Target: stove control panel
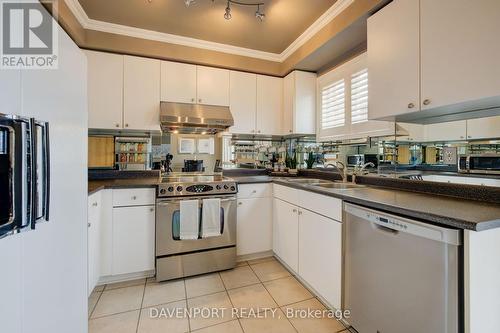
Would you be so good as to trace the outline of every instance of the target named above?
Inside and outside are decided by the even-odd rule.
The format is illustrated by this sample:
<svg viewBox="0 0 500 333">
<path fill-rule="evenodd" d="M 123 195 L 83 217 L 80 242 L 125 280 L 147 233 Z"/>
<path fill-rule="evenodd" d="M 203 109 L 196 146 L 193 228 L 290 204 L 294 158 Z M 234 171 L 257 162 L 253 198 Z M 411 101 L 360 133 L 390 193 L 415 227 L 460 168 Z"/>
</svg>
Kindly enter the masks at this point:
<svg viewBox="0 0 500 333">
<path fill-rule="evenodd" d="M 230 181 L 222 181 L 224 182 L 206 183 L 183 183 L 181 184 L 177 183 L 173 184 L 166 183 L 160 184 L 157 193 L 159 197 L 170 197 L 187 196 L 206 195 L 229 194 L 237 193 L 238 188 L 236 182 Z"/>
</svg>

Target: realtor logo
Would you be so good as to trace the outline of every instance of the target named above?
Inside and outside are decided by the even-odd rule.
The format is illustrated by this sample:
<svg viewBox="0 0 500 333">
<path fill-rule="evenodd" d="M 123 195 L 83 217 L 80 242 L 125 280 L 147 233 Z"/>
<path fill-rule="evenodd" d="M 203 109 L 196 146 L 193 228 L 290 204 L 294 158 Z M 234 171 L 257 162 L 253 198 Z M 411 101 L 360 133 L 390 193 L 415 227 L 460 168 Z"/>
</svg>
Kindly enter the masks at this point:
<svg viewBox="0 0 500 333">
<path fill-rule="evenodd" d="M 57 12 L 55 6 L 55 1 L 42 1 L 43 5 L 38 0 L 0 0 L 1 20 L 1 59 L 0 68 L 5 69 L 57 69 L 57 23 L 47 9 L 54 13 Z"/>
</svg>

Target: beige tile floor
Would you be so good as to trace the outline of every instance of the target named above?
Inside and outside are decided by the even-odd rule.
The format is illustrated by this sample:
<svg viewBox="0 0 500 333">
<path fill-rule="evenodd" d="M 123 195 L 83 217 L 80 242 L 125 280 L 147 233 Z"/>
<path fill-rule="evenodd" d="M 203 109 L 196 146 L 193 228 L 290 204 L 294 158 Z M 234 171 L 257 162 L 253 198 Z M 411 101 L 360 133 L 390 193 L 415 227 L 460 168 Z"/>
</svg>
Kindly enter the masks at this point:
<svg viewBox="0 0 500 333">
<path fill-rule="evenodd" d="M 159 283 L 152 279 L 142 279 L 97 287 L 89 298 L 89 333 L 183 333 L 187 332 L 206 333 L 309 333 L 348 333 L 347 329 L 337 320 L 325 318 L 317 319 L 289 317 L 284 314 L 293 309 L 325 309 L 318 299 L 309 291 L 275 259 L 271 257 L 241 263 L 233 270 Z M 228 310 L 208 318 L 182 316 L 164 316 L 156 318 L 150 314 L 171 311 L 187 311 L 194 308 L 222 308 Z M 232 313 L 232 308 L 254 309 L 258 316 L 249 316 L 242 313 Z"/>
</svg>

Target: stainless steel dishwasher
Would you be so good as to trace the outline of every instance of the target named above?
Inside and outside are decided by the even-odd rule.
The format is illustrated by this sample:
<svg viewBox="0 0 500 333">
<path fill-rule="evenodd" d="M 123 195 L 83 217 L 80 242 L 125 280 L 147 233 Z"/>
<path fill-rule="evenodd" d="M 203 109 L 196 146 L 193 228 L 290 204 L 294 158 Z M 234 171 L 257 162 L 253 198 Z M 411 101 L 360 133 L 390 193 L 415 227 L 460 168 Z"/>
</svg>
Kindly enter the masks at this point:
<svg viewBox="0 0 500 333">
<path fill-rule="evenodd" d="M 461 231 L 445 228 L 346 203 L 344 207 L 345 235 L 344 301 L 343 308 L 351 311 L 351 317 L 347 320 L 358 333 L 455 333 L 462 332 L 462 325 L 459 321 L 461 310 L 461 251 Z"/>
</svg>

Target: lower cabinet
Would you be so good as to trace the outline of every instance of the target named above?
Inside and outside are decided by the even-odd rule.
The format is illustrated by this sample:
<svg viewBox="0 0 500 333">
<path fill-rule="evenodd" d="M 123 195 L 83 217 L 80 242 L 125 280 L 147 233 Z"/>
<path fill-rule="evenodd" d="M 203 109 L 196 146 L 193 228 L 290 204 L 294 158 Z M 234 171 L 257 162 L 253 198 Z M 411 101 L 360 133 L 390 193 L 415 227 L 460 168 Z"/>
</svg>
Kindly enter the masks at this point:
<svg viewBox="0 0 500 333">
<path fill-rule="evenodd" d="M 237 254 L 238 256 L 268 251 L 272 250 L 272 201 L 270 197 L 265 197 L 261 198 L 252 198 L 238 199 L 237 214 Z"/>
<path fill-rule="evenodd" d="M 155 211 L 154 206 L 138 206 L 134 207 L 123 207 L 113 208 L 113 237 L 112 274 L 117 275 L 154 270 L 155 248 Z"/>
<path fill-rule="evenodd" d="M 93 291 L 99 280 L 101 274 L 100 267 L 101 263 L 100 258 L 101 247 L 100 246 L 100 236 L 101 220 L 100 216 L 101 198 L 101 193 L 97 192 L 89 196 L 88 201 L 88 277 L 88 296 Z"/>
<path fill-rule="evenodd" d="M 299 218 L 297 206 L 291 204 L 280 199 L 274 198 L 273 201 L 273 252 L 290 267 L 294 272 L 298 272 L 298 260 Z"/>
<path fill-rule="evenodd" d="M 299 269 L 298 274 L 303 279 L 333 306 L 337 309 L 341 308 L 342 244 L 342 223 L 307 210 L 299 209 L 299 240 L 298 253 Z"/>
</svg>

